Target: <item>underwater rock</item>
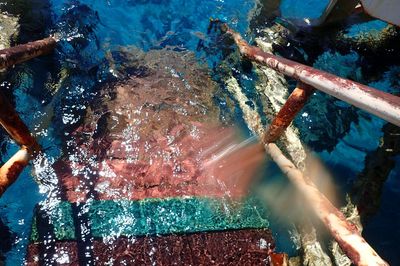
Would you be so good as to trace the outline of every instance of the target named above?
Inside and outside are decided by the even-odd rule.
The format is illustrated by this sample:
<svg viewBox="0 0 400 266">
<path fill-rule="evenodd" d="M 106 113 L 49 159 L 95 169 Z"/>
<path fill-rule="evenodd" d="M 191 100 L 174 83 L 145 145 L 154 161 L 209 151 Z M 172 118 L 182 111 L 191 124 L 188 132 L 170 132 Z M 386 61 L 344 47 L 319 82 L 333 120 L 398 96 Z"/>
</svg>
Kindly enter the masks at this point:
<svg viewBox="0 0 400 266">
<path fill-rule="evenodd" d="M 367 49 L 371 51 L 375 51 L 384 47 L 389 42 L 394 40 L 399 34 L 399 30 L 395 26 L 391 25 L 379 20 L 374 20 L 365 22 L 352 25 L 342 31 L 338 35 L 338 39 L 349 44 Z"/>
<path fill-rule="evenodd" d="M 400 143 L 399 138 L 400 132 L 400 128 L 391 124 L 385 124 L 382 130 L 384 134 L 382 138 L 379 146 L 376 150 L 369 153 L 365 160 L 365 167 L 361 173 L 360 173 L 355 182 L 352 195 L 362 218 L 364 222 L 369 217 L 375 214 L 379 209 L 381 205 L 380 203 L 384 185 L 396 164 L 395 157 L 400 154 Z"/>
<path fill-rule="evenodd" d="M 3 49 L 10 47 L 12 41 L 10 40 L 14 37 L 15 38 L 18 34 L 19 26 L 18 21 L 19 23 L 19 19 L 16 17 L 6 13 L 0 12 L 0 50 Z"/>
<path fill-rule="evenodd" d="M 0 10 L 8 14 L 20 18 L 18 19 L 19 25 L 19 33 L 16 39 L 20 43 L 27 43 L 27 42 L 47 37 L 44 31 L 51 23 L 50 4 L 48 0 L 1 0 Z"/>
</svg>

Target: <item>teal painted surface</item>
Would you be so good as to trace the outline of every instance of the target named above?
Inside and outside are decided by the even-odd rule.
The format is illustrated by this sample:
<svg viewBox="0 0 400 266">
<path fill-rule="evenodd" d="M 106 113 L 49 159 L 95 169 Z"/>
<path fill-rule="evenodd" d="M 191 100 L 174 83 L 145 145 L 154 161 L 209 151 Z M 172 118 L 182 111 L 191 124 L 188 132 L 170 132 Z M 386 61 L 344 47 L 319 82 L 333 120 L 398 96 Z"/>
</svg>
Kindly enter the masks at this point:
<svg viewBox="0 0 400 266">
<path fill-rule="evenodd" d="M 105 238 L 124 236 L 131 237 L 147 235 L 159 235 L 175 233 L 188 233 L 253 228 L 267 228 L 269 224 L 267 218 L 266 210 L 259 206 L 263 206 L 254 198 L 248 199 L 242 203 L 240 202 L 225 201 L 221 199 L 199 198 L 191 198 L 149 199 L 138 201 L 96 201 L 87 204 L 88 209 L 88 215 L 91 225 L 91 232 L 94 237 Z M 68 240 L 75 239 L 75 232 L 70 202 L 60 202 L 50 214 L 50 220 L 54 227 L 54 232 L 57 240 Z M 31 241 L 35 242 L 39 240 L 35 222 L 32 229 Z"/>
</svg>

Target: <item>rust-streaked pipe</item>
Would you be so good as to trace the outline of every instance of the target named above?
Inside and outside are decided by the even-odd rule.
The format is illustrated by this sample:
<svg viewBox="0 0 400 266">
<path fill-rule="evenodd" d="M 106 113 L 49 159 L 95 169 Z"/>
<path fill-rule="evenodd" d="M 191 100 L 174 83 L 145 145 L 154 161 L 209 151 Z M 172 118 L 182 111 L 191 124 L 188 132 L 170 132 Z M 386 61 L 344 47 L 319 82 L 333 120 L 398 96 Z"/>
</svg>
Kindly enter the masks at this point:
<svg viewBox="0 0 400 266">
<path fill-rule="evenodd" d="M 296 79 L 317 89 L 355 106 L 373 114 L 400 127 L 400 97 L 392 95 L 347 79 L 342 78 L 284 58 L 279 57 L 263 51 L 257 47 L 251 46 L 242 38 L 240 34 L 232 30 L 225 24 L 221 24 L 221 31 L 230 34 L 239 48 L 241 54 L 249 59 L 258 63 L 269 67 L 283 74 Z"/>
<path fill-rule="evenodd" d="M 297 169 L 291 161 L 285 157 L 277 145 L 273 143 L 265 144 L 265 149 L 275 162 L 302 194 L 304 198 L 317 216 L 323 223 L 344 252 L 352 261 L 355 265 L 362 266 L 373 265 L 386 266 L 388 265 L 365 240 L 360 234 L 355 226 L 346 220 L 345 216 L 333 205 L 301 171 Z"/>
<path fill-rule="evenodd" d="M 8 187 L 12 185 L 21 173 L 26 166 L 28 165 L 30 157 L 30 154 L 27 148 L 23 147 L 0 168 L 0 197 L 1 197 Z"/>
<path fill-rule="evenodd" d="M 48 54 L 52 52 L 56 46 L 57 41 L 54 37 L 50 37 L 45 39 L 32 42 L 1 50 L 0 51 L 0 70 L 14 65 L 20 63 L 24 62 L 36 57 L 43 55 Z"/>
<path fill-rule="evenodd" d="M 32 150 L 38 150 L 39 146 L 34 138 L 31 134 L 28 128 L 20 118 L 19 116 L 12 106 L 0 91 L 0 123 L 14 140 L 21 146 L 25 146 Z"/>
<path fill-rule="evenodd" d="M 279 139 L 279 138 L 293 121 L 297 114 L 304 106 L 314 91 L 314 89 L 310 86 L 299 82 L 297 86 L 294 91 L 293 91 L 284 105 L 271 123 L 263 138 L 265 143 L 269 143 L 274 142 Z"/>
</svg>

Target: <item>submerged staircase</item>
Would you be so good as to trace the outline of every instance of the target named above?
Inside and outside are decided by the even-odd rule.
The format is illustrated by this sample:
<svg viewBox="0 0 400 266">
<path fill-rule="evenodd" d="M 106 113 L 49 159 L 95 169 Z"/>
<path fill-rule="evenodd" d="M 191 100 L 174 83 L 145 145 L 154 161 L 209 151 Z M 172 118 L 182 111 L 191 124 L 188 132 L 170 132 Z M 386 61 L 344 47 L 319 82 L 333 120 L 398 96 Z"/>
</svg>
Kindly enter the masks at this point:
<svg viewBox="0 0 400 266">
<path fill-rule="evenodd" d="M 267 213 L 257 199 L 249 198 L 243 203 L 227 200 L 225 194 L 203 185 L 201 177 L 185 179 L 175 183 L 168 178 L 146 180 L 146 175 L 142 176 L 142 184 L 125 193 L 136 196 L 116 195 L 108 193 L 107 188 L 101 190 L 104 179 L 87 180 L 87 175 L 70 170 L 71 162 L 64 158 L 53 165 L 60 183 L 58 203 L 46 207 L 40 206 L 36 207 L 27 259 L 27 265 L 55 264 L 60 265 L 120 265 L 145 264 L 209 265 L 213 264 L 238 265 L 283 264 L 285 256 L 274 254 L 275 245 L 268 227 Z M 368 111 L 396 125 L 400 125 L 400 102 L 399 98 L 353 82 L 339 78 L 264 52 L 247 44 L 240 36 L 219 21 L 214 23 L 233 38 L 243 56 L 299 80 L 299 84 L 262 138 L 266 151 L 304 195 L 308 203 L 312 207 L 345 252 L 356 265 L 365 265 L 366 261 L 372 265 L 387 265 L 365 241 L 350 222 L 318 191 L 313 183 L 290 161 L 274 143 L 289 125 L 316 88 Z M 1 193 L 12 184 L 32 156 L 36 155 L 40 149 L 25 126 L 14 127 L 14 121 L 23 124 L 9 104 L 1 104 L 0 122 L 21 146 L 21 151 L 0 169 Z M 48 39 L 46 44 L 38 42 L 1 52 L 5 61 L 4 66 L 24 61 L 47 52 L 54 48 L 56 39 Z M 125 99 L 133 96 L 130 85 L 140 83 L 140 77 L 127 84 L 113 84 L 121 89 Z M 121 166 L 132 177 L 139 173 L 137 169 Z M 35 53 L 28 57 L 25 49 L 34 49 Z M 7 103 L 6 99 L 0 94 L 0 102 Z M 8 63 L 6 56 L 15 60 Z M 101 142 L 97 148 L 104 148 Z M 119 139 L 111 139 L 111 144 Z"/>
</svg>

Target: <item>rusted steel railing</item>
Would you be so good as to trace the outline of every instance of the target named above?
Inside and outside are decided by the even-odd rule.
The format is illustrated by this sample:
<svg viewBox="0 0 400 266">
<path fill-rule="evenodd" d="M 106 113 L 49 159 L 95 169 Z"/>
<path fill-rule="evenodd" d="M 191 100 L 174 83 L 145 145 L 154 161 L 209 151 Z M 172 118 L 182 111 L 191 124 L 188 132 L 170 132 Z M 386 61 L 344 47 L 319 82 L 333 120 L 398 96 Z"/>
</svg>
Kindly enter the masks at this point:
<svg viewBox="0 0 400 266">
<path fill-rule="evenodd" d="M 28 163 L 31 156 L 32 155 L 39 150 L 39 145 L 29 131 L 28 127 L 24 124 L 10 103 L 5 99 L 4 95 L 0 92 L 0 123 L 14 140 L 21 146 L 20 150 L 0 168 L 0 197 L 10 185 L 12 185 Z"/>
<path fill-rule="evenodd" d="M 242 38 L 240 34 L 232 30 L 226 24 L 221 23 L 221 31 L 230 34 L 239 48 L 241 55 L 253 61 L 271 68 L 283 74 L 296 79 L 319 90 L 373 114 L 400 127 L 400 97 L 395 96 L 347 79 L 342 78 L 284 58 L 276 56 L 270 53 L 266 53 L 257 47 L 251 46 Z M 213 22 L 218 24 L 218 21 Z"/>
<path fill-rule="evenodd" d="M 1 50 L 0 51 L 0 70 L 14 65 L 20 63 L 24 62 L 39 56 L 51 53 L 56 46 L 57 41 L 54 37 L 50 37 L 45 39 L 32 42 Z"/>
<path fill-rule="evenodd" d="M 27 126 L 26 126 L 12 106 L 0 90 L 0 123 L 21 148 L 18 152 L 3 165 L 0 169 L 0 198 L 8 187 L 12 185 L 26 166 L 27 166 L 31 157 L 41 149 L 35 139 L 30 132 Z M 52 37 L 17 46 L 2 50 L 0 50 L 0 69 L 6 68 L 39 56 L 47 54 L 54 50 L 57 40 Z"/>
<path fill-rule="evenodd" d="M 370 112 L 395 124 L 400 126 L 400 98 L 354 82 L 312 68 L 265 52 L 259 48 L 251 46 L 237 33 L 224 24 L 218 21 L 210 22 L 220 24 L 222 32 L 230 34 L 239 48 L 241 54 L 251 60 L 272 68 L 284 74 L 299 80 L 299 84 L 271 124 L 262 139 L 266 151 L 301 193 L 315 214 L 323 223 L 346 255 L 357 265 L 388 265 L 363 238 L 356 228 L 351 222 L 347 221 L 345 217 L 317 188 L 315 184 L 300 171 L 283 153 L 275 143 L 290 124 L 312 94 L 314 87 L 331 95 Z"/>
<path fill-rule="evenodd" d="M 13 139 L 21 146 L 25 146 L 29 148 L 35 148 L 37 145 L 36 141 L 29 131 L 27 126 L 26 126 L 12 106 L 5 97 L 3 93 L 0 92 L 0 123 Z"/>
<path fill-rule="evenodd" d="M 23 147 L 0 168 L 0 197 L 1 197 L 8 187 L 12 185 L 16 180 L 21 173 L 28 164 L 31 156 L 29 151 L 27 148 Z"/>
<path fill-rule="evenodd" d="M 298 113 L 303 107 L 314 91 L 314 89 L 308 85 L 299 82 L 297 86 L 294 91 L 293 91 L 284 105 L 271 123 L 268 129 L 265 134 L 264 139 L 264 143 L 269 143 L 277 141 L 291 123 Z"/>
</svg>

